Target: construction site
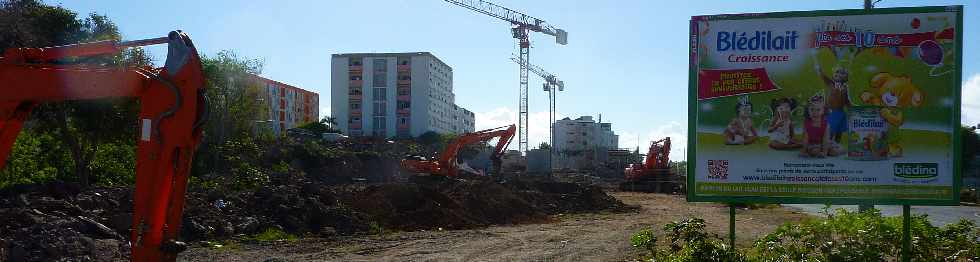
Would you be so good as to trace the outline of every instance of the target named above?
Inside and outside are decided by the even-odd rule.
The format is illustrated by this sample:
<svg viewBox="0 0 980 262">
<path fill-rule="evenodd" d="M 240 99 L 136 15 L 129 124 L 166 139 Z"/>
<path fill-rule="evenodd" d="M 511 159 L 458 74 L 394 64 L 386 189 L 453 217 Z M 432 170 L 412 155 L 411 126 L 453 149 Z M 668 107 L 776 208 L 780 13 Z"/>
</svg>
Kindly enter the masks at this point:
<svg viewBox="0 0 980 262">
<path fill-rule="evenodd" d="M 362 52 L 350 46 L 329 50 L 329 67 L 318 65 L 316 92 L 263 75 L 263 60 L 240 57 L 230 50 L 219 51 L 192 32 L 175 30 L 137 40 L 124 39 L 116 25 L 95 11 L 86 19 L 63 7 L 32 0 L 0 1 L 0 22 L 11 21 L 48 30 L 52 21 L 71 21 L 64 36 L 47 39 L 0 25 L 0 63 L 0 261 L 614 261 L 655 260 L 658 245 L 671 253 L 693 252 L 683 246 L 709 239 L 728 255 L 778 242 L 759 242 L 792 224 L 812 221 L 815 213 L 768 202 L 704 202 L 691 200 L 696 174 L 687 167 L 689 134 L 670 112 L 632 112 L 654 106 L 683 108 L 672 98 L 624 98 L 613 102 L 609 95 L 630 96 L 613 88 L 588 90 L 570 79 L 589 78 L 573 70 L 561 78 L 537 60 L 564 69 L 594 66 L 578 64 L 589 54 L 565 55 L 552 50 L 530 55 L 540 47 L 561 49 L 576 43 L 575 32 L 506 6 L 481 0 L 433 1 L 452 10 L 450 24 L 491 23 L 511 36 L 491 44 L 509 47 L 513 53 L 492 53 L 498 60 L 474 62 L 454 53 L 455 49 L 401 52 Z M 748 148 L 758 136 L 747 96 L 734 106 L 739 115 L 718 134 L 720 151 Z M 785 148 L 798 149 L 790 112 L 781 112 L 785 120 L 769 120 L 769 132 L 785 132 Z M 460 71 L 486 64 L 509 66 L 507 77 Z M 707 160 L 716 183 L 727 182 L 728 160 Z M 796 108 L 796 100 L 773 100 L 772 111 Z M 636 72 L 606 73 L 605 78 L 631 78 Z M 690 112 L 715 110 L 711 104 L 689 107 Z M 652 121 L 671 122 L 676 129 L 653 127 Z M 559 104 L 558 97 L 575 92 L 572 102 Z M 533 107 L 547 102 L 547 119 Z M 493 108 L 515 109 L 493 118 Z M 395 11 L 396 24 L 411 19 Z M 518 80 L 500 87 L 496 78 Z M 475 73 L 495 85 L 485 87 Z M 656 244 L 658 237 L 669 240 L 668 245 Z M 583 44 L 595 46 L 594 39 L 582 39 Z M 874 84 L 892 80 L 876 76 Z M 443 41 L 467 41 L 465 36 Z"/>
<path fill-rule="evenodd" d="M 509 23 L 519 51 L 509 59 L 518 65 L 520 75 L 517 123 L 485 130 L 473 130 L 472 112 L 462 126 L 412 127 L 407 119 L 417 117 L 411 96 L 419 86 L 411 81 L 414 63 L 443 63 L 430 53 L 396 53 L 398 65 L 393 73 L 398 89 L 397 128 L 385 130 L 376 98 L 384 96 L 385 69 L 378 54 L 333 55 L 342 72 L 343 92 L 330 98 L 347 109 L 333 112 L 341 135 L 294 127 L 303 121 L 315 123 L 317 94 L 251 74 L 248 78 L 269 87 L 268 98 L 295 96 L 312 105 L 293 106 L 283 99 L 279 102 L 304 114 L 272 114 L 272 131 L 280 136 L 258 142 L 257 152 L 235 163 L 253 171 L 230 168 L 227 174 L 212 171 L 190 177 L 191 156 L 206 133 L 201 126 L 208 121 L 225 121 L 227 109 L 214 109 L 203 88 L 210 77 L 203 72 L 197 49 L 187 34 L 176 30 L 165 37 L 122 42 L 114 40 L 38 48 L 10 48 L 0 60 L 0 80 L 22 85 L 37 85 L 14 75 L 31 74 L 27 79 L 50 79 L 39 94 L 3 89 L 5 119 L 0 124 L 1 158 L 6 159 L 16 138 L 37 103 L 133 96 L 143 101 L 134 186 L 95 186 L 59 181 L 11 185 L 0 189 L 0 261 L 126 261 L 249 261 L 273 259 L 297 260 L 460 259 L 625 259 L 632 255 L 620 236 L 650 223 L 661 223 L 683 214 L 657 215 L 651 222 L 646 215 L 683 202 L 684 172 L 671 164 L 669 138 L 651 143 L 647 154 L 620 148 L 609 123 L 596 122 L 589 117 L 557 119 L 557 93 L 565 90 L 564 81 L 529 62 L 530 35 L 539 33 L 552 36 L 560 46 L 568 43 L 567 33 L 533 17 L 484 1 L 445 1 Z M 55 62 L 68 57 L 92 57 L 160 43 L 168 46 L 166 65 L 159 69 L 101 67 L 95 64 L 62 65 Z M 540 77 L 549 102 L 550 148 L 529 148 L 528 89 L 530 73 Z M 436 143 L 424 141 L 422 131 L 443 131 L 457 134 Z M 81 96 L 69 90 L 79 82 L 93 85 L 98 89 Z M 374 111 L 360 106 L 363 97 L 375 97 Z M 579 230 L 602 235 L 597 239 L 584 239 Z M 687 212 L 702 212 L 714 206 L 690 207 Z M 466 248 L 450 248 L 443 245 L 470 242 Z M 592 132 L 602 143 L 587 144 Z M 219 127 L 217 133 L 224 137 L 227 127 Z M 166 107 L 170 100 L 178 101 L 175 107 Z M 369 80 L 375 88 L 361 88 Z M 374 126 L 363 116 L 373 115 Z M 488 248 L 505 253 L 485 253 Z"/>
</svg>

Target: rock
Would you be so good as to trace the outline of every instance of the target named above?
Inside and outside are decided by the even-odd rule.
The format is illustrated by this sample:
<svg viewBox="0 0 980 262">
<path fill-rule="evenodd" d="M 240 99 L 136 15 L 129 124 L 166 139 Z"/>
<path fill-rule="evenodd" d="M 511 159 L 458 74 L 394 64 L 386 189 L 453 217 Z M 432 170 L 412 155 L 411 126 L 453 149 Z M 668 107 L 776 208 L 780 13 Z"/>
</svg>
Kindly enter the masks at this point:
<svg viewBox="0 0 980 262">
<path fill-rule="evenodd" d="M 260 224 L 259 220 L 254 217 L 249 216 L 242 219 L 242 221 L 236 228 L 239 233 L 250 234 L 255 233 L 259 230 Z"/>
<path fill-rule="evenodd" d="M 109 218 L 109 226 L 113 229 L 118 233 L 122 235 L 128 235 L 130 230 L 132 226 L 132 213 L 121 213 L 113 215 Z"/>
<path fill-rule="evenodd" d="M 30 201 L 28 201 L 27 196 L 24 194 L 19 194 L 16 198 L 14 202 L 15 206 L 20 207 L 26 207 L 30 206 Z"/>
<path fill-rule="evenodd" d="M 28 253 L 22 246 L 18 245 L 13 245 L 8 252 L 9 252 L 7 258 L 9 259 L 6 261 L 26 261 Z"/>
<path fill-rule="evenodd" d="M 326 226 L 321 228 L 319 234 L 321 235 L 319 236 L 328 237 L 335 236 L 337 235 L 337 231 L 334 227 Z"/>
<path fill-rule="evenodd" d="M 81 216 L 75 217 L 87 227 L 84 229 L 84 233 L 98 237 L 103 238 L 109 238 L 122 239 L 116 232 L 102 224 L 90 218 Z"/>
</svg>

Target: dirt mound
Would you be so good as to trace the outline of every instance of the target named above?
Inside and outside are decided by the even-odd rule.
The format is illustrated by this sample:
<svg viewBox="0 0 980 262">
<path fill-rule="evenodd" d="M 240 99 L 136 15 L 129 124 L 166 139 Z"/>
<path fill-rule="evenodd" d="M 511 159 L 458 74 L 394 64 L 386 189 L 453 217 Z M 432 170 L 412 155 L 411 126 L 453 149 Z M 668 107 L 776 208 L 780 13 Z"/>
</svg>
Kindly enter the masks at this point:
<svg viewBox="0 0 980 262">
<path fill-rule="evenodd" d="M 443 228 L 450 229 L 470 228 L 498 224 L 512 224 L 549 221 L 552 215 L 563 213 L 573 213 L 603 211 L 626 211 L 632 209 L 599 189 L 571 183 L 549 182 L 496 182 L 488 180 L 447 180 L 436 183 L 422 183 L 388 184 L 369 187 L 355 196 L 353 203 L 354 208 L 367 214 L 374 221 L 384 226 L 404 230 Z"/>
<path fill-rule="evenodd" d="M 311 233 L 326 236 L 337 234 L 350 234 L 367 231 L 368 227 L 363 215 L 356 211 L 345 207 L 339 200 L 338 193 L 328 186 L 297 178 L 287 181 L 277 181 L 252 191 L 229 193 L 222 193 L 218 191 L 202 192 L 189 191 L 184 214 L 182 236 L 187 240 L 199 240 L 215 238 L 226 238 L 241 234 L 249 235 L 257 233 L 268 228 L 278 228 L 293 234 L 303 235 Z"/>
<path fill-rule="evenodd" d="M 513 181 L 499 182 L 482 179 L 449 179 L 428 183 L 394 183 L 370 185 L 346 184 L 338 185 L 299 175 L 275 177 L 269 184 L 254 190 L 231 192 L 214 189 L 189 188 L 182 223 L 181 240 L 188 241 L 219 239 L 255 234 L 269 228 L 277 228 L 292 234 L 304 236 L 328 236 L 366 233 L 377 227 L 405 230 L 434 229 L 460 229 L 499 225 L 551 221 L 554 214 L 604 211 L 625 211 L 631 209 L 598 188 L 569 183 L 538 181 Z M 126 260 L 129 255 L 128 236 L 132 221 L 132 189 L 124 187 L 107 188 L 99 187 L 83 190 L 69 184 L 46 184 L 11 188 L 0 191 L 0 261 L 99 260 Z"/>
</svg>

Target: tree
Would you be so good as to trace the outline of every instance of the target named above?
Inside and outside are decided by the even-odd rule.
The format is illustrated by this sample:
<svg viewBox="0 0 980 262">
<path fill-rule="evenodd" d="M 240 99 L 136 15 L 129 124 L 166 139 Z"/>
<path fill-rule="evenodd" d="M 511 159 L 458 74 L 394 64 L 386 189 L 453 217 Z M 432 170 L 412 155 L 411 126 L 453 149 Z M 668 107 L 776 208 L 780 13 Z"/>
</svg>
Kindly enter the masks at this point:
<svg viewBox="0 0 980 262">
<path fill-rule="evenodd" d="M 972 164 L 978 153 L 980 153 L 980 137 L 973 128 L 962 126 L 961 129 L 962 141 L 963 163 L 961 166 L 964 174 L 968 174 L 971 168 L 980 168 L 980 167 L 974 166 Z"/>
<path fill-rule="evenodd" d="M 206 78 L 207 86 L 207 95 L 210 100 L 210 117 L 204 128 L 204 138 L 198 150 L 192 171 L 195 176 L 199 176 L 210 173 L 235 172 L 235 162 L 229 160 L 237 157 L 226 155 L 235 151 L 221 150 L 229 145 L 243 143 L 255 143 L 257 147 L 264 143 L 260 140 L 253 140 L 250 136 L 267 137 L 267 129 L 261 128 L 268 115 L 265 99 L 264 86 L 253 76 L 261 73 L 262 61 L 255 59 L 240 57 L 231 50 L 223 50 L 212 56 L 202 56 L 202 69 Z"/>
<path fill-rule="evenodd" d="M 551 145 L 546 142 L 541 142 L 538 147 L 540 149 L 545 150 L 549 150 L 551 149 Z"/>
<path fill-rule="evenodd" d="M 38 145 L 45 148 L 65 148 L 71 159 L 71 166 L 57 166 L 59 178 L 67 180 L 77 179 L 84 187 L 99 180 L 90 178 L 91 172 L 107 166 L 92 163 L 100 162 L 104 163 L 113 161 L 101 157 L 115 157 L 106 150 L 122 154 L 132 160 L 125 152 L 134 152 L 138 105 L 134 99 L 110 99 L 94 101 L 76 101 L 41 104 L 33 110 L 31 119 L 22 132 L 33 132 L 39 135 L 52 134 L 61 139 L 42 140 L 45 144 Z M 121 36 L 117 27 L 108 17 L 92 13 L 83 19 L 78 18 L 76 13 L 58 6 L 50 6 L 35 0 L 9 0 L 0 2 L 0 50 L 15 47 L 44 47 L 105 40 L 120 40 Z M 149 57 L 143 49 L 132 49 L 122 53 L 81 58 L 67 58 L 57 62 L 64 64 L 84 63 L 110 66 L 114 65 L 151 66 Z M 135 161 L 124 162 L 124 168 L 111 167 L 111 171 L 97 173 L 111 176 L 133 176 Z M 42 158 L 55 158 L 64 151 L 42 152 L 56 155 Z"/>
<path fill-rule="evenodd" d="M 304 129 L 309 131 L 319 136 L 324 133 L 339 133 L 339 130 L 333 128 L 333 126 L 331 123 L 335 124 L 335 118 L 329 116 L 324 118 L 317 122 L 310 122 L 299 126 L 296 128 Z"/>
</svg>

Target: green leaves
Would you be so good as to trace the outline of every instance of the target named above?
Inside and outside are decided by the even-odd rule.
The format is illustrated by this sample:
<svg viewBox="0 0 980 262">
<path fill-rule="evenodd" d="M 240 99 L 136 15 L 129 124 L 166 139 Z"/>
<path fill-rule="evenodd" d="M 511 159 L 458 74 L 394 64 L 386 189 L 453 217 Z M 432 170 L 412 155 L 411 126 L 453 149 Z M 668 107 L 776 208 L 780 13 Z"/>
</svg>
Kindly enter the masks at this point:
<svg viewBox="0 0 980 262">
<path fill-rule="evenodd" d="M 698 218 L 692 218 L 685 220 L 668 223 L 662 228 L 668 243 L 668 249 L 657 249 L 656 245 L 657 239 L 652 229 L 644 229 L 631 236 L 631 242 L 633 247 L 642 249 L 650 253 L 644 260 L 663 261 L 737 261 L 746 261 L 745 255 L 725 244 L 723 240 L 716 235 L 705 232 L 705 220 Z"/>
<path fill-rule="evenodd" d="M 869 210 L 865 212 L 853 212 L 839 209 L 834 212 L 828 212 L 826 218 L 804 220 L 798 224 L 786 224 L 756 241 L 751 252 L 755 260 L 768 261 L 786 261 L 806 259 L 821 261 L 877 261 L 895 259 L 901 251 L 902 224 L 901 217 L 883 217 L 878 210 Z M 966 220 L 941 228 L 931 225 L 926 215 L 914 215 L 911 220 L 911 231 L 913 242 L 912 261 L 938 261 L 950 257 L 967 258 L 980 255 L 980 243 L 976 243 L 980 235 L 973 223 Z"/>
</svg>

